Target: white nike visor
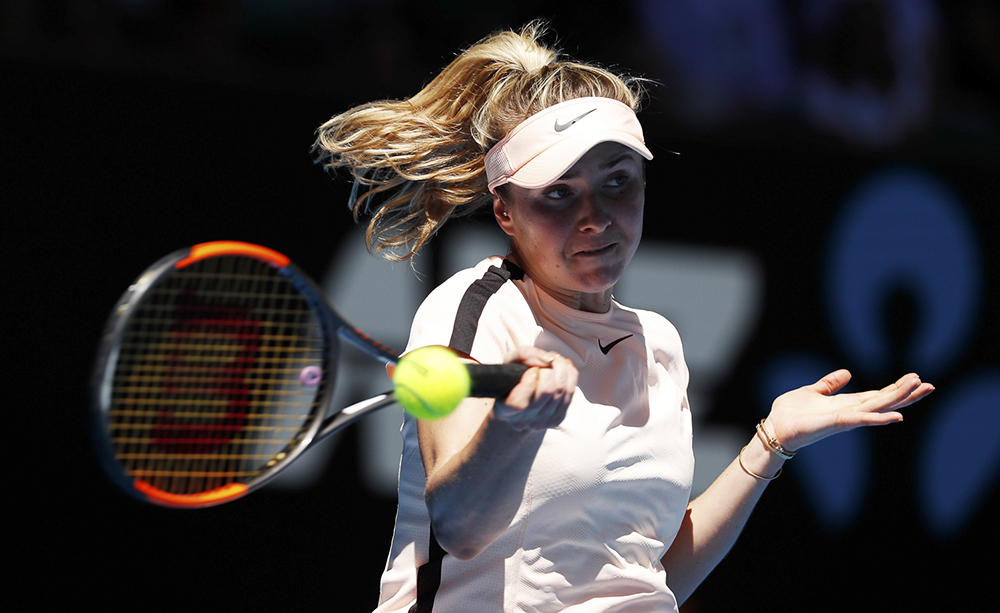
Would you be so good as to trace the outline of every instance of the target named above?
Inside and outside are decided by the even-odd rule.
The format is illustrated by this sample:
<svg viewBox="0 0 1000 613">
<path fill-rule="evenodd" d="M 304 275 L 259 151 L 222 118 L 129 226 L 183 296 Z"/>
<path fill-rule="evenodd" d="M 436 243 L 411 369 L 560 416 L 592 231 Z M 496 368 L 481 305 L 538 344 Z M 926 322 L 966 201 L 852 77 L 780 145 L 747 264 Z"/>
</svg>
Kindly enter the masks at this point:
<svg viewBox="0 0 1000 613">
<path fill-rule="evenodd" d="M 487 152 L 485 160 L 489 192 L 494 193 L 497 186 L 510 183 L 529 189 L 543 187 L 555 181 L 571 168 L 592 147 L 603 142 L 617 142 L 634 150 L 649 161 L 654 157 L 644 144 L 642 128 L 633 110 L 627 105 L 612 99 L 600 97 L 586 97 L 566 101 L 540 111 L 519 124 Z"/>
</svg>

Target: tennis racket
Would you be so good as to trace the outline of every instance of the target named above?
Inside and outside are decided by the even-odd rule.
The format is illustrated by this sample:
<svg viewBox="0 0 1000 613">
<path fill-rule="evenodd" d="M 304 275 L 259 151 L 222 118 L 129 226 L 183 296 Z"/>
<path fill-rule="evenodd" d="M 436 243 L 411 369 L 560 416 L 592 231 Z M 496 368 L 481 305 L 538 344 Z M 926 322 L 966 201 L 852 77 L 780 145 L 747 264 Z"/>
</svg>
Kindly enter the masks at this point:
<svg viewBox="0 0 1000 613">
<path fill-rule="evenodd" d="M 101 342 L 92 385 L 95 442 L 105 470 L 119 487 L 145 502 L 177 508 L 199 508 L 232 501 L 261 486 L 315 443 L 369 413 L 395 402 L 390 391 L 327 416 L 335 379 L 339 336 L 381 363 L 396 364 L 398 354 L 352 326 L 327 305 L 316 285 L 284 255 L 263 246 L 220 240 L 177 251 L 152 265 L 126 291 L 110 316 Z M 526 368 L 520 364 L 469 366 L 473 397 L 506 397 Z"/>
</svg>

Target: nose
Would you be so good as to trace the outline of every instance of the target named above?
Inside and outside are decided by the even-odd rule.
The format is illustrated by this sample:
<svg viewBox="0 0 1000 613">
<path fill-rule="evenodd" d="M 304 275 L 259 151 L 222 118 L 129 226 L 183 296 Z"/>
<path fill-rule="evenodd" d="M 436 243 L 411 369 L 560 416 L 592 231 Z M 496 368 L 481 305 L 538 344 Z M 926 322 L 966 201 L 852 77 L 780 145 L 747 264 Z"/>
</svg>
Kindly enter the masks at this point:
<svg viewBox="0 0 1000 613">
<path fill-rule="evenodd" d="M 599 233 L 607 229 L 614 221 L 613 209 L 610 203 L 589 189 L 586 193 L 581 194 L 578 220 L 578 226 L 581 231 Z"/>
</svg>

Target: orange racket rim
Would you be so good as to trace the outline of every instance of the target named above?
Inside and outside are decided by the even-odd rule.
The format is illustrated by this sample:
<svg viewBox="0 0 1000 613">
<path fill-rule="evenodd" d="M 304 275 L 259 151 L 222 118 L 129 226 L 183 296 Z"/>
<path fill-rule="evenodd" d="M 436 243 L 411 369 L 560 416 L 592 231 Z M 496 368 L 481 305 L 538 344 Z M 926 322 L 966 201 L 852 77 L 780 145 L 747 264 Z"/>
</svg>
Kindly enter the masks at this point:
<svg viewBox="0 0 1000 613">
<path fill-rule="evenodd" d="M 235 241 L 213 241 L 196 245 L 191 248 L 188 256 L 178 261 L 173 267 L 182 268 L 199 261 L 209 258 L 230 255 L 241 255 L 256 258 L 270 263 L 278 267 L 284 267 L 290 264 L 290 258 L 281 253 L 269 248 L 250 243 Z"/>
<path fill-rule="evenodd" d="M 195 494 L 175 494 L 161 490 L 142 480 L 136 480 L 133 484 L 136 490 L 145 495 L 150 501 L 163 506 L 170 506 L 184 508 L 195 508 L 216 505 L 241 497 L 248 491 L 249 487 L 242 483 L 232 483 L 207 492 Z"/>
</svg>

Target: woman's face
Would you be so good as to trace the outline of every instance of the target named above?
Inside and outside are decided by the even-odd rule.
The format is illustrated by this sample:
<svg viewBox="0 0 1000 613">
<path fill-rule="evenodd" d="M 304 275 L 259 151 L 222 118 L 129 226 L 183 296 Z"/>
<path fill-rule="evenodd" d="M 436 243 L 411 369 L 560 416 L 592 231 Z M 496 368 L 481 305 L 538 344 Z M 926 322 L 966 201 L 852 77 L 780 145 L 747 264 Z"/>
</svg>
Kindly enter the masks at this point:
<svg viewBox="0 0 1000 613">
<path fill-rule="evenodd" d="M 632 149 L 618 143 L 606 142 L 594 146 L 563 176 L 543 188 L 529 189 L 508 184 L 505 198 L 494 197 L 494 212 L 499 225 L 512 239 L 511 258 L 527 272 L 530 277 L 548 293 L 565 304 L 580 310 L 606 312 L 610 307 L 611 291 L 634 254 L 641 236 L 644 201 L 644 182 L 642 157 Z"/>
</svg>

